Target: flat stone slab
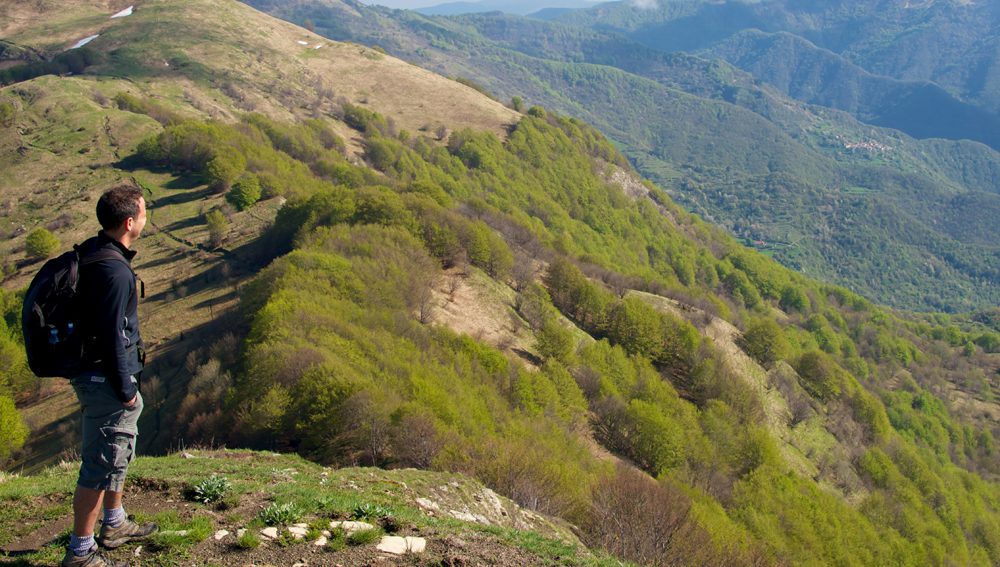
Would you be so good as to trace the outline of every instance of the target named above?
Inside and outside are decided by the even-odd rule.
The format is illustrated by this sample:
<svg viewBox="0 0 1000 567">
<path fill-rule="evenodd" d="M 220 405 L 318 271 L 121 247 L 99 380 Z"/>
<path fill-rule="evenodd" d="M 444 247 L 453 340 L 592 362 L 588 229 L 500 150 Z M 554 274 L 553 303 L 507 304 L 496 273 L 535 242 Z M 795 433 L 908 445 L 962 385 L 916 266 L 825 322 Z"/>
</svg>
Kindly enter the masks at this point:
<svg viewBox="0 0 1000 567">
<path fill-rule="evenodd" d="M 384 536 L 376 547 L 380 551 L 396 555 L 403 555 L 409 553 L 423 553 L 426 549 L 426 542 L 425 538 L 415 537 Z"/>
<path fill-rule="evenodd" d="M 335 529 L 340 528 L 349 535 L 356 532 L 375 529 L 375 526 L 367 522 L 355 521 L 332 521 L 330 524 L 331 529 Z"/>
<path fill-rule="evenodd" d="M 307 532 L 307 528 L 295 526 L 292 526 L 287 529 L 293 536 L 296 539 L 302 539 L 306 536 Z"/>
<path fill-rule="evenodd" d="M 214 534 L 214 538 L 216 541 L 220 541 L 230 534 L 230 532 L 226 530 L 219 530 Z"/>
<path fill-rule="evenodd" d="M 405 538 L 396 536 L 384 536 L 377 546 L 377 550 L 396 555 L 404 555 L 407 551 L 407 546 Z"/>
<path fill-rule="evenodd" d="M 426 549 L 426 539 L 421 537 L 412 537 L 408 536 L 404 538 L 406 539 L 407 549 L 409 553 L 423 553 Z"/>
<path fill-rule="evenodd" d="M 261 535 L 267 538 L 272 539 L 276 539 L 278 536 L 278 529 L 275 527 L 268 527 L 261 530 Z"/>
</svg>

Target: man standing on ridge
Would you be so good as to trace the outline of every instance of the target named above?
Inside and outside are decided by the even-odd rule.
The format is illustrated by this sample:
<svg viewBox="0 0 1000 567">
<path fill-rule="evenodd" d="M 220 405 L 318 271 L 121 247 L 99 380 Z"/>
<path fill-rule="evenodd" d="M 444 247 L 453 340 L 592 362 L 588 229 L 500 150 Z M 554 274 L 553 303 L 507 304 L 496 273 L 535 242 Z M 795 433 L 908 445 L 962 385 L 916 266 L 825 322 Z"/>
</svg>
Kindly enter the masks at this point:
<svg viewBox="0 0 1000 567">
<path fill-rule="evenodd" d="M 90 262 L 81 261 L 77 293 L 80 335 L 83 339 L 83 371 L 71 380 L 83 412 L 81 466 L 73 502 L 74 524 L 68 550 L 62 562 L 62 567 L 122 567 L 128 562 L 115 562 L 98 552 L 97 545 L 111 549 L 128 542 L 148 537 L 158 529 L 155 524 L 137 525 L 122 508 L 122 496 L 127 469 L 134 456 L 138 431 L 137 422 L 143 407 L 143 399 L 138 390 L 138 377 L 142 370 L 144 354 L 139 329 L 137 279 L 130 266 L 135 253 L 130 247 L 140 235 L 146 223 L 146 208 L 141 189 L 129 184 L 117 186 L 105 192 L 97 202 L 96 213 L 103 230 L 79 246 L 80 258 L 100 252 L 100 258 Z M 95 543 L 94 526 L 103 503 L 103 522 Z"/>
</svg>

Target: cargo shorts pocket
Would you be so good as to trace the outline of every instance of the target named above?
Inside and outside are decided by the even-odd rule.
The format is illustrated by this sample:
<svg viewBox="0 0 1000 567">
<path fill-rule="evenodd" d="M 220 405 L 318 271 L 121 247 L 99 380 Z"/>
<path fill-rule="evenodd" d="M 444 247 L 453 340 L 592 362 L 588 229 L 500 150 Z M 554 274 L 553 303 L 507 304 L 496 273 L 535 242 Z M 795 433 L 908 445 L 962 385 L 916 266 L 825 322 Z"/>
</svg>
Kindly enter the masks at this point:
<svg viewBox="0 0 1000 567">
<path fill-rule="evenodd" d="M 118 427 L 102 427 L 100 429 L 104 442 L 100 457 L 104 464 L 110 469 L 125 469 L 134 458 L 136 431 Z"/>
</svg>

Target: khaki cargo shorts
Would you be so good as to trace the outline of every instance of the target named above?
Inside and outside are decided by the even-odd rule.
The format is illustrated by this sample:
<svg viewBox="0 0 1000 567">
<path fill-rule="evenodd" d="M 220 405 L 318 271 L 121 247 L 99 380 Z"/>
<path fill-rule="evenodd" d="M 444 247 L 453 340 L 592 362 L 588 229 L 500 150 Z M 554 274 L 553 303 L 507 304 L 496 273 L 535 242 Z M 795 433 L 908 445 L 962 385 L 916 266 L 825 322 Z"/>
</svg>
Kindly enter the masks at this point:
<svg viewBox="0 0 1000 567">
<path fill-rule="evenodd" d="M 77 484 L 82 487 L 97 490 L 122 491 L 128 467 L 134 457 L 138 431 L 137 422 L 143 408 L 142 394 L 138 394 L 133 408 L 125 408 L 113 390 L 109 380 L 103 376 L 81 376 L 73 379 L 72 384 L 82 407 L 82 444 L 81 455 L 82 461 Z"/>
</svg>

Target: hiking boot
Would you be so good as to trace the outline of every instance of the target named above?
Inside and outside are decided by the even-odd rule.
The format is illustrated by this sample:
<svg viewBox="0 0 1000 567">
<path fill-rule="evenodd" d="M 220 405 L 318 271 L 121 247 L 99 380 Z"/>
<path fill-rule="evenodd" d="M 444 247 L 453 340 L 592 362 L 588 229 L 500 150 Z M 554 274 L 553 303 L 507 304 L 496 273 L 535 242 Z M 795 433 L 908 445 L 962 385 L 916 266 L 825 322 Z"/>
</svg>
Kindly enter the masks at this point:
<svg viewBox="0 0 1000 567">
<path fill-rule="evenodd" d="M 148 523 L 141 525 L 134 522 L 134 517 L 130 515 L 119 527 L 111 527 L 103 524 L 96 540 L 101 547 L 108 549 L 113 549 L 131 541 L 137 541 L 147 538 L 153 534 L 158 530 L 158 526 L 154 523 Z"/>
<path fill-rule="evenodd" d="M 128 567 L 128 561 L 114 561 L 98 551 L 97 546 L 94 546 L 88 554 L 81 556 L 76 556 L 73 552 L 68 550 L 60 565 L 62 567 Z"/>
</svg>

